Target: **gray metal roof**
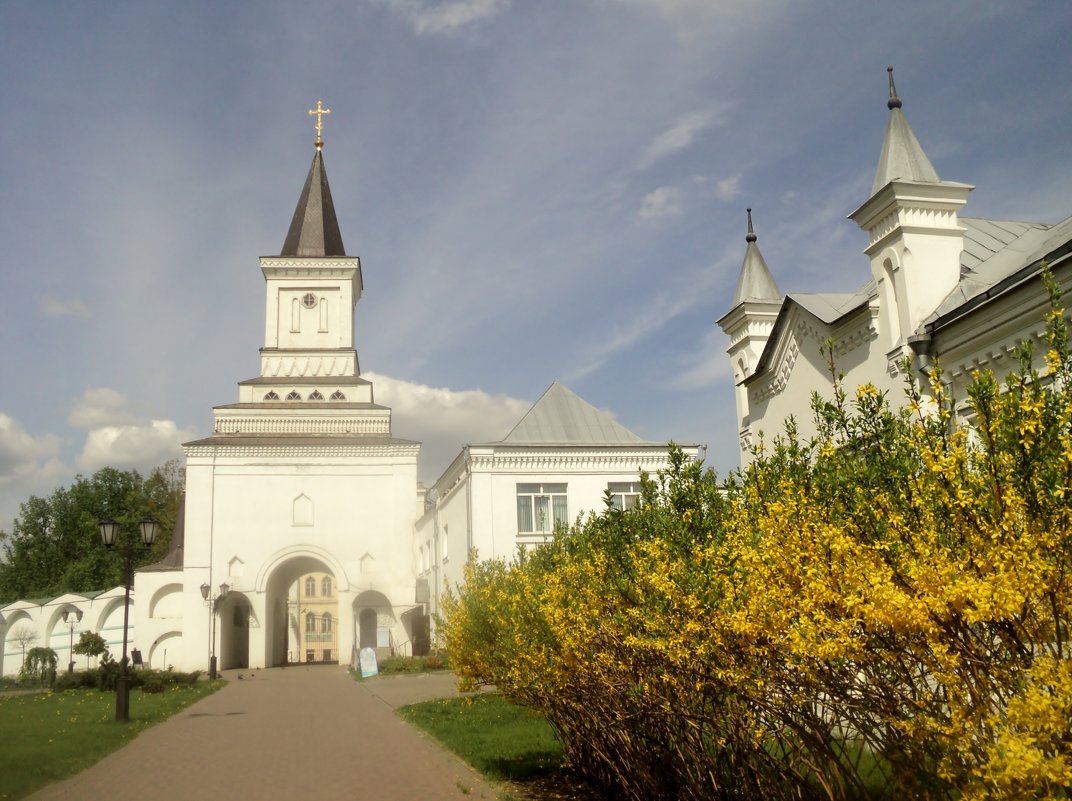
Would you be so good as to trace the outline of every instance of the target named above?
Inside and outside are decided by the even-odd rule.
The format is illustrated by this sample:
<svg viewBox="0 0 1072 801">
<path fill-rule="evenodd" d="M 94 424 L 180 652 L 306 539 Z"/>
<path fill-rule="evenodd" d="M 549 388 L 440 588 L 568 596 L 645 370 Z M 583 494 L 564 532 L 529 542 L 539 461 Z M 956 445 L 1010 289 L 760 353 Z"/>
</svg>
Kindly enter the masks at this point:
<svg viewBox="0 0 1072 801">
<path fill-rule="evenodd" d="M 619 423 L 609 414 L 596 408 L 556 381 L 544 393 L 503 440 L 496 444 L 645 444 L 646 442 Z"/>
<path fill-rule="evenodd" d="M 294 257 L 325 257 L 346 255 L 332 199 L 320 148 L 317 148 L 280 255 Z"/>
<path fill-rule="evenodd" d="M 872 188 L 872 196 L 892 180 L 900 180 L 924 183 L 939 183 L 940 179 L 934 167 L 926 155 L 899 106 L 890 109 L 890 115 Z"/>
<path fill-rule="evenodd" d="M 755 241 L 749 241 L 746 247 L 746 251 L 731 308 L 746 300 L 752 299 L 759 300 L 779 300 L 782 296 L 766 263 Z"/>
<path fill-rule="evenodd" d="M 962 274 L 961 281 L 928 319 L 929 323 L 951 313 L 1022 270 L 1035 264 L 1072 240 L 1072 216 L 1052 226 L 1038 223 L 990 220 L 971 218 L 959 218 L 965 229 L 965 249 L 961 256 Z"/>
</svg>

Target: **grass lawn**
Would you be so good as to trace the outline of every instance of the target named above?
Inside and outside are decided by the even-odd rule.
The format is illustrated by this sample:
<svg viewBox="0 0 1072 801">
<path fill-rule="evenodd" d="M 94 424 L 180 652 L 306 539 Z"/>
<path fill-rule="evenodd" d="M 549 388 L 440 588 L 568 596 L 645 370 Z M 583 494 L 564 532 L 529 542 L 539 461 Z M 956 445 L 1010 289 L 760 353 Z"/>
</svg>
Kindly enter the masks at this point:
<svg viewBox="0 0 1072 801">
<path fill-rule="evenodd" d="M 136 689 L 131 691 L 129 724 L 115 723 L 115 693 L 85 690 L 0 697 L 0 800 L 20 799 L 48 783 L 71 776 L 94 763 L 132 739 L 141 731 L 163 720 L 222 686 L 222 682 L 201 682 L 195 685 L 170 688 L 161 693 L 144 693 Z"/>
<path fill-rule="evenodd" d="M 457 754 L 486 776 L 499 780 L 518 780 L 557 772 L 561 767 L 563 755 L 562 747 L 547 722 L 537 714 L 508 702 L 501 695 L 488 694 L 425 702 L 400 708 L 399 713 L 403 718 L 426 731 L 447 748 Z"/>
</svg>

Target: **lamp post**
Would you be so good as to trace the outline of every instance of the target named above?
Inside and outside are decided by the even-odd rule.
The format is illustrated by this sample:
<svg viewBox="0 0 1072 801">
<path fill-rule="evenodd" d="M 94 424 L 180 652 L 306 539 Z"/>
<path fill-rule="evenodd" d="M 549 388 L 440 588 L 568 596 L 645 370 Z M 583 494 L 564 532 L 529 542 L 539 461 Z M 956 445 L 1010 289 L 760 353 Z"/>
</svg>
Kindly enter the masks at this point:
<svg viewBox="0 0 1072 801">
<path fill-rule="evenodd" d="M 225 583 L 220 583 L 218 595 L 211 595 L 211 586 L 207 583 L 203 583 L 200 587 L 202 596 L 209 610 L 210 624 L 210 646 L 209 679 L 217 679 L 217 659 L 215 651 L 216 635 L 215 622 L 219 604 L 228 593 L 230 589 L 229 585 Z"/>
<path fill-rule="evenodd" d="M 124 584 L 125 588 L 122 659 L 120 665 L 120 674 L 116 682 L 116 722 L 129 722 L 129 699 L 130 677 L 127 654 L 129 623 L 129 604 L 131 587 L 133 580 L 133 559 L 135 552 L 132 547 L 126 546 L 120 549 L 124 562 Z M 160 524 L 152 517 L 146 516 L 138 523 L 143 543 L 147 551 L 153 545 Z M 109 549 L 115 548 L 120 526 L 114 519 L 106 519 L 99 522 L 100 533 L 104 544 Z"/>
<path fill-rule="evenodd" d="M 73 657 L 73 631 L 76 624 L 80 622 L 83 616 L 83 611 L 79 609 L 72 610 L 68 608 L 64 610 L 62 615 L 64 623 L 69 625 L 70 634 L 69 645 L 69 657 L 68 674 L 74 673 L 75 663 Z"/>
</svg>

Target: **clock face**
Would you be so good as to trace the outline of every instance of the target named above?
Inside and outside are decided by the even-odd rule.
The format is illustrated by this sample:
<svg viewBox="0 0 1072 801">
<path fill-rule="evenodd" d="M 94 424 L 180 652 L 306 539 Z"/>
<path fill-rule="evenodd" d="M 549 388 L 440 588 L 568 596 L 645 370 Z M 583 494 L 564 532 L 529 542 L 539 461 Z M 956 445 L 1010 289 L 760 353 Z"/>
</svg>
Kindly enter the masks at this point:
<svg viewBox="0 0 1072 801">
<path fill-rule="evenodd" d="M 317 305 L 317 301 L 316 296 L 312 293 L 306 293 L 302 299 L 303 305 L 307 308 L 312 308 Z"/>
</svg>

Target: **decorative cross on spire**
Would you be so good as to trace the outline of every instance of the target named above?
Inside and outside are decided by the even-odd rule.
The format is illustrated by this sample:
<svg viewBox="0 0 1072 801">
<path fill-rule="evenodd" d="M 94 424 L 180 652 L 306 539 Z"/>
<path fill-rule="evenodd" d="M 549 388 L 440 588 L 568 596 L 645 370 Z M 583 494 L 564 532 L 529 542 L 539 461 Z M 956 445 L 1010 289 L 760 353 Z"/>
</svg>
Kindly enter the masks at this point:
<svg viewBox="0 0 1072 801">
<path fill-rule="evenodd" d="M 323 145 L 322 132 L 322 117 L 331 113 L 331 110 L 322 106 L 322 101 L 318 99 L 316 110 L 308 110 L 308 114 L 317 118 L 316 126 L 317 136 L 315 145 L 318 150 L 322 149 Z"/>
</svg>

